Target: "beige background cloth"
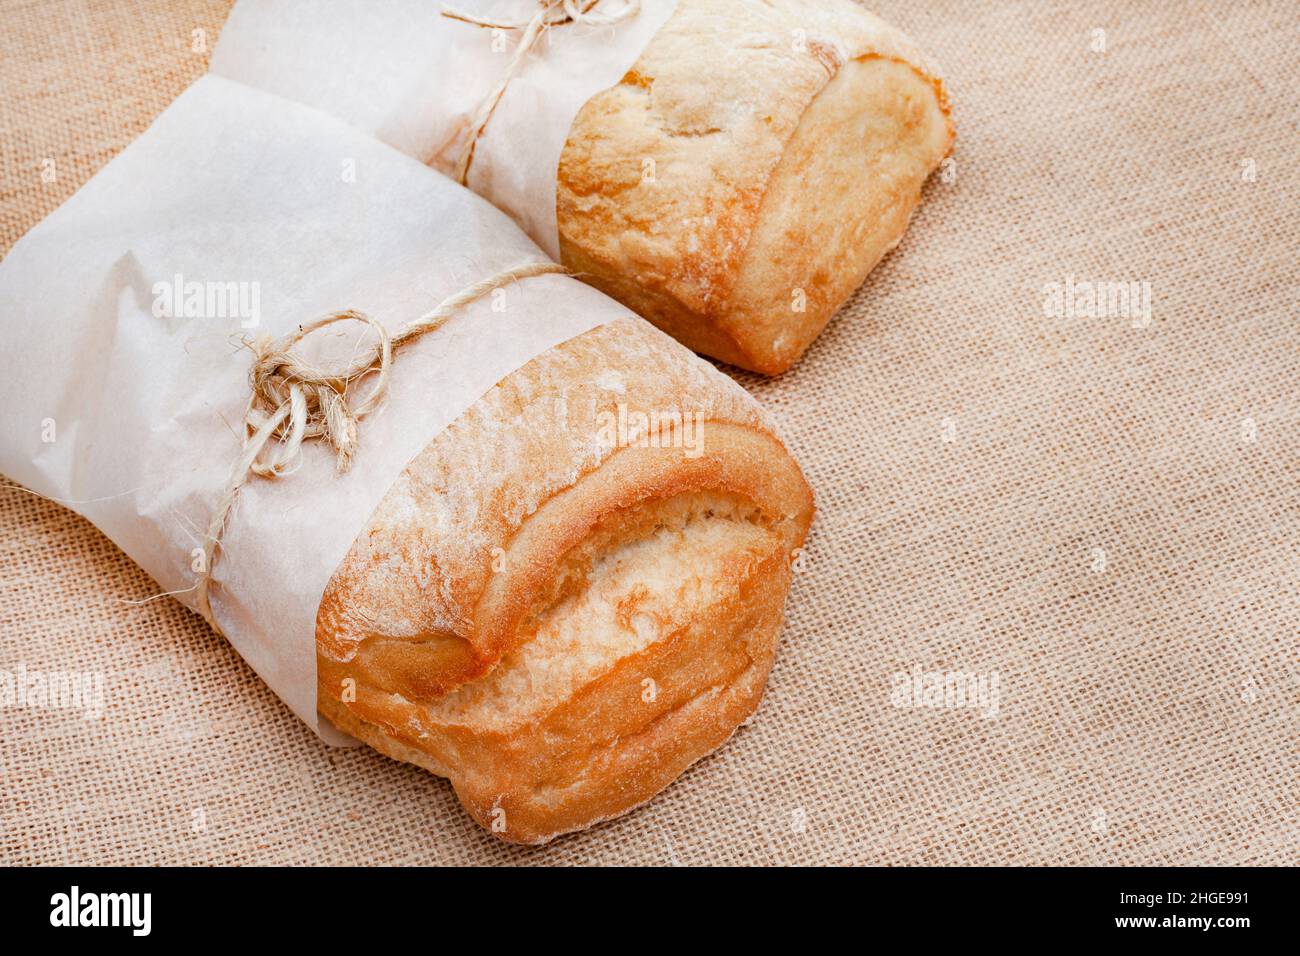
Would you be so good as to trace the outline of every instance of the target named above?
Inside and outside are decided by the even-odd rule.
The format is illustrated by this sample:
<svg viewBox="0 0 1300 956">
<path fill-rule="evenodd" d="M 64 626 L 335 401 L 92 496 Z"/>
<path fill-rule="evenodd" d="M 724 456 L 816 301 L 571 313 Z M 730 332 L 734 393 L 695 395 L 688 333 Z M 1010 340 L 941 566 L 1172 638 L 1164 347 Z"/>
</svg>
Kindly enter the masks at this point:
<svg viewBox="0 0 1300 956">
<path fill-rule="evenodd" d="M 598 863 L 1297 864 L 1300 670 L 1300 172 L 1296 158 L 1299 10 L 1292 0 L 1264 3 L 924 3 L 889 0 L 873 8 L 909 32 L 946 67 L 959 128 L 954 181 L 933 178 L 909 234 L 793 371 L 777 381 L 742 380 L 778 417 L 819 498 L 816 530 L 790 600 L 781 653 L 757 720 L 644 809 L 538 850 L 502 846 L 470 823 L 445 782 L 367 750 L 333 750 L 320 743 L 198 617 L 167 601 L 129 607 L 156 586 L 85 521 L 13 487 L 0 488 L 0 669 L 103 671 L 109 696 L 101 721 L 58 710 L 0 709 L 0 863 Z M 6 2 L 0 34 L 0 230 L 5 250 L 125 146 L 206 66 L 227 2 Z M 892 706 L 893 674 L 918 668 L 999 675 L 1000 714 Z M 1048 317 L 1042 288 L 1065 279 L 1150 282 L 1153 319 Z"/>
</svg>

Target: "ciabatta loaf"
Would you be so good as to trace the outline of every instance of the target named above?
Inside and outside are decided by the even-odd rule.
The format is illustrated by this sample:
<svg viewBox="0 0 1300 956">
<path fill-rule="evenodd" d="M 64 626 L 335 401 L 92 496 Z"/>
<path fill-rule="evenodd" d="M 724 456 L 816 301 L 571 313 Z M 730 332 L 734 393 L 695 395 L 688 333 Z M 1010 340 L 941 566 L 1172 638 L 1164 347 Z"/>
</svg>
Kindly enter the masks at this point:
<svg viewBox="0 0 1300 956">
<path fill-rule="evenodd" d="M 241 81 L 332 113 L 461 181 L 509 214 L 549 254 L 695 351 L 762 373 L 779 373 L 794 363 L 884 254 L 899 242 L 919 199 L 923 182 L 951 151 L 955 137 L 946 90 L 937 66 L 905 35 L 851 0 L 606 0 L 566 5 L 553 0 L 462 0 L 437 17 L 422 0 L 365 5 L 283 0 L 275 4 L 242 3 L 236 8 L 213 61 L 217 69 Z M 552 25 L 541 31 L 523 28 L 539 15 Z"/>
<path fill-rule="evenodd" d="M 772 662 L 793 560 L 812 519 L 812 496 L 797 466 L 741 388 L 651 327 L 630 318 L 609 323 L 547 351 L 498 384 L 409 464 L 333 576 L 318 615 L 319 707 L 334 723 L 387 754 L 449 778 L 472 817 L 504 839 L 533 844 L 627 811 L 645 801 L 729 737 L 757 706 Z"/>
<path fill-rule="evenodd" d="M 955 134 L 939 71 L 906 36 L 849 0 L 683 0 L 621 83 L 589 99 L 571 128 L 558 169 L 557 212 L 562 262 L 696 351 L 760 372 L 779 373 L 794 363 L 884 254 L 899 242 L 919 198 L 922 183 L 951 150 Z"/>
<path fill-rule="evenodd" d="M 15 358 L 0 379 L 0 403 L 15 421 L 59 420 L 57 427 L 0 430 L 0 470 L 42 495 L 74 505 L 173 594 L 203 614 L 313 728 L 319 713 L 382 751 L 449 777 L 473 816 L 504 839 L 534 843 L 621 812 L 649 798 L 731 734 L 756 707 L 769 671 L 793 561 L 812 517 L 811 495 L 798 468 L 742 387 L 618 304 L 565 275 L 496 208 L 444 177 L 327 115 L 216 75 L 198 80 L 137 140 L 0 262 L 0 335 Z M 365 174 L 339 177 L 337 156 Z"/>
</svg>

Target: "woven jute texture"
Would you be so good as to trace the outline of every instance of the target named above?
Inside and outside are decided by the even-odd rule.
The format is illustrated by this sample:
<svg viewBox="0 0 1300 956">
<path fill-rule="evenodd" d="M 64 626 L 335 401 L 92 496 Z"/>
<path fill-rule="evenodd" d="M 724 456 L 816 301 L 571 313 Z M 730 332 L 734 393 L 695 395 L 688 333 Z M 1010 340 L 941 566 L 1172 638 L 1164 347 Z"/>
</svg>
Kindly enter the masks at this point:
<svg viewBox="0 0 1300 956">
<path fill-rule="evenodd" d="M 780 658 L 756 721 L 641 811 L 537 850 L 502 846 L 470 824 L 445 782 L 367 751 L 321 745 L 197 617 L 167 601 L 128 606 L 157 588 L 87 522 L 15 488 L 0 489 L 0 670 L 102 672 L 108 695 L 102 719 L 28 707 L 0 709 L 0 863 L 724 863 L 1195 864 L 1300 863 L 1297 814 L 1300 696 L 1300 169 L 1296 164 L 1299 13 L 1294 3 L 1078 3 L 890 2 L 876 5 L 945 65 L 960 130 L 955 165 L 932 179 L 909 234 L 793 371 L 777 381 L 742 380 L 776 415 L 819 497 L 819 519 L 791 596 Z M 228 6 L 223 2 L 7 2 L 0 31 L 3 248 L 71 194 L 203 71 Z M 960 671 L 998 682 L 997 708 L 901 706 L 895 674 Z M 1044 300 L 1065 281 L 1149 284 L 1150 322 L 1140 314 L 1056 316 Z"/>
</svg>

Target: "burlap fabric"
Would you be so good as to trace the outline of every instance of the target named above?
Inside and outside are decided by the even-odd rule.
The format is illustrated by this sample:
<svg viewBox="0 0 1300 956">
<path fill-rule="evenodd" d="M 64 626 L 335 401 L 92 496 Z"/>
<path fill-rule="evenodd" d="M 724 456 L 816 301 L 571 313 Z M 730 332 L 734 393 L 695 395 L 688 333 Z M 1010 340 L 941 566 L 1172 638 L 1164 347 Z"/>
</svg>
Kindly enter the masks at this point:
<svg viewBox="0 0 1300 956">
<path fill-rule="evenodd" d="M 820 500 L 816 529 L 791 598 L 782 652 L 757 720 L 645 809 L 538 850 L 501 846 L 470 823 L 444 782 L 366 750 L 332 750 L 318 742 L 198 618 L 171 602 L 126 606 L 156 586 L 86 522 L 18 490 L 0 491 L 0 669 L 103 671 L 108 685 L 104 718 L 27 708 L 1 709 L 0 861 L 11 863 L 1300 863 L 1297 803 L 1300 612 L 1300 171 L 1295 164 L 1298 12 L 1294 3 L 1210 4 L 894 3 L 875 4 L 936 56 L 948 73 L 960 130 L 955 167 L 932 181 L 908 236 L 794 371 L 777 381 L 743 380 L 777 415 Z M 227 3 L 10 3 L 3 13 L 2 212 L 5 249 L 120 150 L 205 67 Z M 894 674 L 915 669 L 998 676 L 998 716 L 963 708 L 896 706 Z M 1065 280 L 1150 283 L 1151 315 L 1053 316 L 1044 287 Z"/>
</svg>

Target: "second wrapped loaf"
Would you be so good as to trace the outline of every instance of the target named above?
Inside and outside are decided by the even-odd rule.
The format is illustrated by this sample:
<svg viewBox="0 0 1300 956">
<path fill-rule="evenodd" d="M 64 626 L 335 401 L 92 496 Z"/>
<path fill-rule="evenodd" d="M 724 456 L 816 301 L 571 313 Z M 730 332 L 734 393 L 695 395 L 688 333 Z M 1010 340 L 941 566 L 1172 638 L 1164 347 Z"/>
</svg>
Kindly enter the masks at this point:
<svg viewBox="0 0 1300 956">
<path fill-rule="evenodd" d="M 946 90 L 937 67 L 907 36 L 850 0 L 618 0 L 566 5 L 554 0 L 464 0 L 439 18 L 420 0 L 356 7 L 306 0 L 260 5 L 243 0 L 233 13 L 213 61 L 215 70 L 336 114 L 464 183 L 505 211 L 548 253 L 694 350 L 769 375 L 789 369 L 881 258 L 901 240 L 927 177 L 953 148 L 954 132 Z"/>
<path fill-rule="evenodd" d="M 589 100 L 574 121 L 558 167 L 557 213 L 562 262 L 696 351 L 754 371 L 777 374 L 793 364 L 881 258 L 899 242 L 920 197 L 921 184 L 953 147 L 953 129 L 939 70 L 901 33 L 848 0 L 680 0 L 675 13 L 620 82 Z"/>
</svg>

